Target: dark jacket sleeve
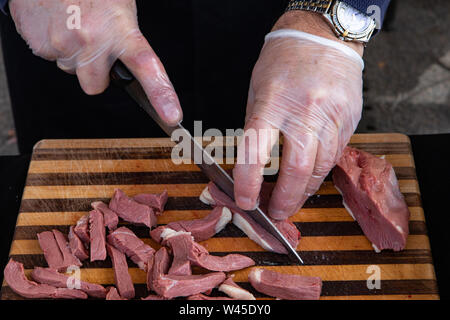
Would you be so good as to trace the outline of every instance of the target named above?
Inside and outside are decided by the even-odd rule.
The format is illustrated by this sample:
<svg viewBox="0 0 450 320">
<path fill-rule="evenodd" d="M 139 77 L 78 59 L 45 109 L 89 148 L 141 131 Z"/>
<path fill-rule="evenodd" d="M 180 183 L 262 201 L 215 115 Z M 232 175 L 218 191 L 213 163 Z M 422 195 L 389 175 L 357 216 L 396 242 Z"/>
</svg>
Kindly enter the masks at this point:
<svg viewBox="0 0 450 320">
<path fill-rule="evenodd" d="M 358 10 L 380 21 L 377 21 L 379 29 L 381 29 L 385 15 L 389 5 L 390 0 L 341 0 L 344 2 Z"/>
<path fill-rule="evenodd" d="M 0 10 L 3 11 L 4 14 L 6 12 L 5 9 L 5 8 L 9 0 L 0 0 Z"/>
</svg>

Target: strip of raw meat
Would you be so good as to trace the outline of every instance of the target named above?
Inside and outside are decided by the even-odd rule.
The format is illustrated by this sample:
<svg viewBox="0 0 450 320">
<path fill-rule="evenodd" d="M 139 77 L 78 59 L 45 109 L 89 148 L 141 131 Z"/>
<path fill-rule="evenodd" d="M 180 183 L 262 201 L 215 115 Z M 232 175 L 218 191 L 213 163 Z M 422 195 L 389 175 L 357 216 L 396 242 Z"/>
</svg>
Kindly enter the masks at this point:
<svg viewBox="0 0 450 320">
<path fill-rule="evenodd" d="M 226 207 L 217 206 L 205 217 L 201 219 L 179 221 L 171 222 L 167 225 L 158 227 L 150 232 L 151 237 L 160 244 L 161 238 L 161 234 L 166 227 L 176 231 L 181 231 L 190 232 L 196 241 L 200 242 L 209 239 L 222 230 L 232 219 L 232 212 Z"/>
<path fill-rule="evenodd" d="M 153 279 L 155 279 L 159 278 L 162 274 L 167 274 L 170 266 L 170 257 L 166 248 L 162 247 L 155 253 L 154 257 L 154 261 L 152 270 L 147 272 L 147 289 L 150 290 L 154 290 L 153 287 Z"/>
<path fill-rule="evenodd" d="M 130 198 L 120 189 L 116 189 L 112 199 L 109 204 L 109 208 L 114 211 L 124 220 L 134 224 L 141 224 L 145 225 L 150 228 L 151 228 L 157 224 L 156 216 L 153 210 L 149 206 L 141 204 Z"/>
<path fill-rule="evenodd" d="M 87 294 L 79 290 L 73 289 L 63 289 L 44 284 L 39 284 L 26 278 L 24 271 L 23 264 L 10 259 L 4 270 L 4 279 L 11 289 L 16 293 L 26 298 L 37 299 L 53 298 L 70 299 L 87 299 Z"/>
<path fill-rule="evenodd" d="M 155 252 L 153 248 L 146 244 L 133 233 L 132 231 L 125 227 L 121 227 L 110 233 L 107 238 L 109 244 L 113 245 L 117 249 L 129 257 L 133 262 L 137 264 L 140 269 L 147 271 L 147 266 L 148 260 L 152 257 Z"/>
<path fill-rule="evenodd" d="M 147 297 L 143 298 L 140 299 L 142 300 L 167 300 L 166 298 L 156 295 L 148 295 Z"/>
<path fill-rule="evenodd" d="M 89 214 L 85 214 L 87 215 L 82 216 L 77 222 L 76 226 L 74 227 L 74 231 L 83 242 L 87 249 L 89 246 L 90 241 L 89 228 Z"/>
<path fill-rule="evenodd" d="M 46 261 L 49 267 L 60 270 L 64 265 L 64 261 L 63 256 L 61 252 L 54 236 L 53 232 L 49 231 L 45 231 L 37 234 L 39 244 L 43 252 Z"/>
<path fill-rule="evenodd" d="M 226 276 L 223 272 L 214 272 L 209 274 L 184 276 L 170 275 L 162 275 L 158 278 L 153 280 L 154 289 L 159 295 L 169 299 L 177 297 L 182 297 L 189 296 L 207 291 L 214 288 L 225 280 Z"/>
<path fill-rule="evenodd" d="M 160 215 L 164 212 L 164 207 L 168 199 L 168 193 L 166 190 L 159 194 L 139 194 L 133 197 L 133 199 L 137 202 L 148 206 L 152 208 L 156 211 L 156 215 Z"/>
<path fill-rule="evenodd" d="M 249 274 L 248 278 L 252 286 L 258 291 L 267 295 L 281 299 L 292 300 L 318 300 L 320 297 L 322 286 L 322 280 L 318 277 L 314 277 L 286 274 L 284 274 L 277 272 L 260 268 L 253 268 Z"/>
<path fill-rule="evenodd" d="M 68 237 L 69 241 L 69 246 L 72 253 L 75 256 L 81 261 L 83 261 L 89 258 L 89 254 L 80 238 L 78 236 L 74 231 L 74 226 L 70 226 Z"/>
<path fill-rule="evenodd" d="M 92 208 L 99 211 L 103 214 L 104 218 L 104 225 L 110 230 L 108 231 L 112 231 L 116 229 L 119 222 L 119 219 L 117 214 L 112 210 L 104 203 L 101 201 L 97 201 L 92 203 L 91 204 Z"/>
<path fill-rule="evenodd" d="M 102 261 L 106 259 L 107 254 L 105 245 L 106 241 L 105 237 L 106 233 L 104 223 L 103 215 L 100 211 L 96 210 L 92 210 L 89 215 L 90 237 L 91 241 L 90 246 L 90 260 L 91 262 L 95 261 L 100 260 Z"/>
<path fill-rule="evenodd" d="M 31 274 L 32 279 L 39 283 L 44 284 L 50 285 L 58 288 L 62 288 L 77 289 L 82 291 L 92 297 L 105 299 L 106 295 L 106 289 L 102 286 L 98 284 L 94 284 L 76 279 L 74 275 L 72 277 L 62 274 L 57 271 L 53 269 L 47 268 L 35 267 Z"/>
<path fill-rule="evenodd" d="M 177 262 L 177 267 L 186 261 L 190 261 L 191 265 L 198 266 L 211 271 L 222 271 L 226 272 L 238 270 L 254 265 L 255 263 L 252 259 L 240 254 L 229 254 L 225 256 L 216 256 L 210 255 L 206 248 L 195 242 L 189 234 L 181 233 L 180 234 L 166 239 L 166 243 L 172 250 L 174 258 L 174 262 Z"/>
<path fill-rule="evenodd" d="M 107 250 L 112 262 L 113 267 L 116 286 L 119 292 L 121 297 L 128 299 L 134 298 L 135 294 L 135 289 L 133 284 L 132 279 L 128 271 L 128 267 L 125 255 L 121 252 L 110 245 L 106 244 Z"/>
<path fill-rule="evenodd" d="M 384 159 L 379 158 L 366 152 L 348 147 L 344 150 L 343 155 L 333 171 L 333 182 L 342 195 L 344 204 L 350 214 L 358 222 L 367 238 L 372 242 L 374 249 L 378 252 L 384 249 L 392 249 L 396 252 L 405 248 L 409 229 L 408 225 L 410 213 L 403 196 L 400 191 L 397 179 L 391 164 Z"/>
<path fill-rule="evenodd" d="M 116 288 L 114 287 L 108 287 L 107 289 L 106 300 L 127 300 L 129 299 L 122 298 L 119 294 Z"/>
<path fill-rule="evenodd" d="M 256 300 L 254 296 L 248 291 L 242 288 L 233 281 L 231 277 L 227 277 L 227 279 L 219 286 L 218 290 L 225 293 L 226 294 L 230 297 L 237 300 Z"/>
<path fill-rule="evenodd" d="M 226 297 L 211 297 L 200 293 L 198 294 L 192 295 L 187 298 L 187 300 L 233 300 L 233 299 Z"/>
<path fill-rule="evenodd" d="M 69 244 L 64 234 L 62 234 L 59 230 L 53 229 L 52 231 L 54 235 L 56 241 L 58 245 L 60 251 L 63 257 L 63 269 L 68 267 L 75 266 L 79 267 L 83 265 L 82 264 L 78 258 L 74 255 L 72 253 L 70 249 Z"/>
</svg>

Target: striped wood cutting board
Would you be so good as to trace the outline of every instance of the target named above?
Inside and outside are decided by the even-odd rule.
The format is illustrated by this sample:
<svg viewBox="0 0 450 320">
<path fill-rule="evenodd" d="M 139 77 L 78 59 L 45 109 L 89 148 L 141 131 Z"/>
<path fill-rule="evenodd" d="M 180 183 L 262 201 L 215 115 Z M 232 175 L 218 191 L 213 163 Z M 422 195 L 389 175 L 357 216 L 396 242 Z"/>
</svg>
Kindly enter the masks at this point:
<svg viewBox="0 0 450 320">
<path fill-rule="evenodd" d="M 242 253 L 254 259 L 258 266 L 281 272 L 322 277 L 323 283 L 322 299 L 439 299 L 434 270 L 410 143 L 408 137 L 398 134 L 354 135 L 351 142 L 353 146 L 377 155 L 386 155 L 386 159 L 393 165 L 411 212 L 410 231 L 406 250 L 396 253 L 389 251 L 376 254 L 358 226 L 342 206 L 342 199 L 328 177 L 315 196 L 311 197 L 300 211 L 291 218 L 303 234 L 298 249 L 306 265 L 294 265 L 284 256 L 264 251 L 233 225 L 228 225 L 220 234 L 202 243 L 212 253 L 222 255 L 232 252 Z M 28 276 L 34 266 L 47 266 L 37 241 L 36 233 L 55 228 L 67 234 L 69 227 L 90 209 L 90 203 L 95 200 L 109 201 L 115 188 L 119 187 L 130 196 L 143 192 L 156 193 L 168 189 L 169 199 L 164 214 L 158 218 L 159 225 L 182 219 L 193 219 L 205 216 L 211 209 L 200 202 L 198 197 L 208 181 L 195 165 L 174 165 L 170 159 L 172 142 L 168 139 L 118 139 L 112 140 L 43 140 L 35 147 L 30 166 L 10 254 L 13 259 L 23 263 Z M 85 262 L 81 272 L 82 280 L 107 285 L 115 283 L 109 259 L 102 262 Z M 130 272 L 136 287 L 137 297 L 146 296 L 145 273 L 129 262 Z M 371 289 L 367 288 L 368 268 L 375 264 L 381 269 L 381 289 Z M 247 281 L 249 269 L 234 272 L 236 282 L 253 292 L 257 298 L 268 298 L 254 291 Z M 144 241 L 157 249 L 158 245 L 149 238 L 148 229 L 141 227 L 131 227 Z M 3 282 L 2 299 L 21 299 Z"/>
</svg>

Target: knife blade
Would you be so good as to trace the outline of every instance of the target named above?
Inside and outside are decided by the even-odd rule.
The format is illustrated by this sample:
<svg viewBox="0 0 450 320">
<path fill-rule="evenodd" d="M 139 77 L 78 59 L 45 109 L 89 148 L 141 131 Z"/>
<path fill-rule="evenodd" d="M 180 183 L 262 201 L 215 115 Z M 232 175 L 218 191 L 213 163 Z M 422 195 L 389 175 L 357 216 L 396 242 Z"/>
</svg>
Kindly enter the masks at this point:
<svg viewBox="0 0 450 320">
<path fill-rule="evenodd" d="M 202 161 L 194 161 L 201 171 L 234 201 L 234 183 L 233 179 L 215 160 L 191 134 L 180 123 L 174 126 L 167 125 L 160 117 L 148 99 L 145 92 L 140 84 L 122 62 L 117 61 L 111 69 L 111 78 L 115 84 L 125 89 L 128 93 L 150 116 L 162 129 L 167 135 L 171 137 L 173 132 L 178 129 L 177 135 L 191 142 L 191 156 L 193 161 L 195 155 L 201 155 Z M 246 211 L 249 215 L 267 231 L 283 244 L 289 255 L 294 261 L 298 261 L 303 264 L 303 261 L 297 252 L 278 229 L 261 209 L 258 207 L 251 211 Z"/>
</svg>

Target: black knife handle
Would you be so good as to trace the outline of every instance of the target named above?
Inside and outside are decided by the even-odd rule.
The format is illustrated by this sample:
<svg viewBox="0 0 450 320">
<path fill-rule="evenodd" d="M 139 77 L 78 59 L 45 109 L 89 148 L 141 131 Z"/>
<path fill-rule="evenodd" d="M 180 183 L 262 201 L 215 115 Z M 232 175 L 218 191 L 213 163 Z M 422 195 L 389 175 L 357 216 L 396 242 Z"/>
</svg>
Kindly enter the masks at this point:
<svg viewBox="0 0 450 320">
<path fill-rule="evenodd" d="M 123 63 L 119 60 L 117 60 L 111 69 L 110 74 L 111 79 L 114 84 L 120 87 L 124 88 L 135 80 L 135 78 L 133 75 Z"/>
</svg>

